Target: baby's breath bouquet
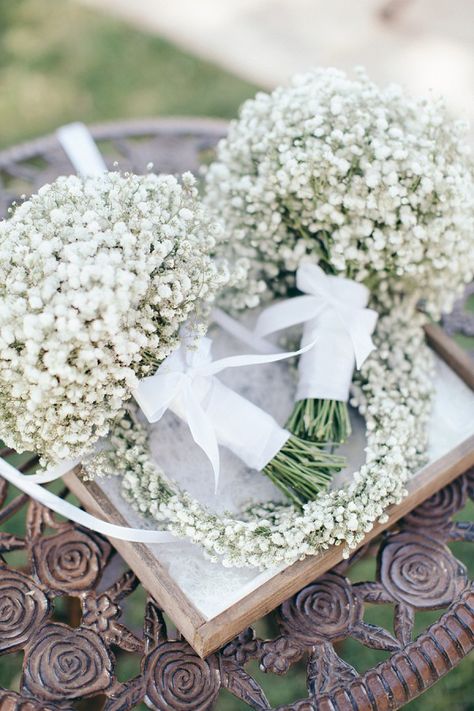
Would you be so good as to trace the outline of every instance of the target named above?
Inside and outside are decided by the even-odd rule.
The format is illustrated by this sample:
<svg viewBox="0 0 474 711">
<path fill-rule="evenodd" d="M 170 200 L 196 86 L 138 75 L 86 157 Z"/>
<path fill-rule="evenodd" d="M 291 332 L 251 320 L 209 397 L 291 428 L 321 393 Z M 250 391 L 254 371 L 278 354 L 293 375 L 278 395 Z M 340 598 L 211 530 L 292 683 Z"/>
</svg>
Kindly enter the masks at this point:
<svg viewBox="0 0 474 711">
<path fill-rule="evenodd" d="M 208 256 L 214 247 L 218 229 L 198 200 L 193 176 L 185 174 L 181 183 L 171 176 L 121 174 L 113 171 L 94 178 L 62 177 L 40 189 L 32 198 L 15 208 L 10 219 L 0 222 L 0 431 L 3 440 L 19 451 L 30 450 L 39 453 L 46 465 L 83 454 L 104 434 L 141 378 L 150 374 L 179 343 L 179 326 L 192 315 L 198 330 L 204 322 L 206 306 L 229 278 L 228 269 Z"/>
<path fill-rule="evenodd" d="M 93 178 L 62 177 L 13 210 L 11 218 L 0 223 L 0 432 L 3 440 L 18 451 L 35 451 L 47 467 L 92 453 L 98 440 L 108 434 L 123 417 L 124 405 L 133 395 L 151 422 L 157 421 L 168 407 L 187 420 L 197 443 L 209 454 L 218 480 L 218 444 L 225 444 L 253 468 L 260 469 L 297 502 L 300 489 L 310 498 L 328 485 L 332 473 L 344 465 L 343 457 L 327 462 L 314 447 L 283 429 L 266 413 L 214 379 L 215 367 L 210 361 L 210 340 L 204 338 L 211 304 L 219 290 L 239 277 L 238 266 L 230 273 L 226 260 L 213 258 L 220 229 L 199 201 L 193 176 L 185 173 L 180 183 L 173 176 L 137 175 L 105 172 Z M 245 412 L 245 417 L 237 418 L 236 410 Z"/>
<path fill-rule="evenodd" d="M 395 85 L 379 88 L 359 69 L 353 79 L 336 69 L 318 70 L 295 77 L 290 85 L 268 94 L 261 93 L 243 105 L 239 119 L 231 124 L 228 136 L 219 144 L 216 162 L 210 166 L 207 177 L 207 204 L 223 219 L 226 235 L 233 235 L 221 247 L 249 271 L 240 288 L 231 291 L 226 303 L 235 309 L 251 308 L 276 296 L 295 295 L 301 266 L 323 269 L 329 291 L 344 282 L 355 294 L 361 308 L 368 304 L 381 314 L 389 312 L 396 296 L 422 305 L 428 314 L 435 317 L 450 308 L 462 285 L 472 277 L 474 258 L 472 239 L 474 227 L 474 183 L 472 162 L 465 144 L 465 124 L 449 119 L 441 100 L 411 98 Z M 287 426 L 300 436 L 318 441 L 341 442 L 351 432 L 345 399 L 302 396 L 298 400 Z M 316 348 L 326 348 L 330 370 L 337 373 L 338 363 L 330 333 L 341 330 L 341 324 L 330 309 L 323 309 L 312 319 L 312 325 L 322 336 Z"/>
</svg>

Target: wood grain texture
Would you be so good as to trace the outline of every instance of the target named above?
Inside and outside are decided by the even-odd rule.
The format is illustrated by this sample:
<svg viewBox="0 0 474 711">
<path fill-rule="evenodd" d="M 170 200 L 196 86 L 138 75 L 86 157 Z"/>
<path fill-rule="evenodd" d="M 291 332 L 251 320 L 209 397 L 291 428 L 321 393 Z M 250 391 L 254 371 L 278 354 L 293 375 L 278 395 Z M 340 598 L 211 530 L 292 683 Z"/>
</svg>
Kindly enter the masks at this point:
<svg viewBox="0 0 474 711">
<path fill-rule="evenodd" d="M 132 543 L 110 537 L 114 547 L 135 572 L 145 588 L 175 622 L 183 635 L 189 641 L 194 638 L 195 630 L 200 628 L 206 622 L 206 618 L 197 610 L 170 577 L 166 570 L 152 554 L 147 545 L 140 543 Z M 63 477 L 67 486 L 77 497 L 89 512 L 109 522 L 124 526 L 129 524 L 112 503 L 97 483 L 89 481 L 85 482 L 80 478 L 80 466 L 76 468 Z"/>
<path fill-rule="evenodd" d="M 449 337 L 441 327 L 436 324 L 430 324 L 425 327 L 426 338 L 428 343 L 462 380 L 474 391 L 474 372 L 473 361 L 469 356 L 453 339 Z"/>
<path fill-rule="evenodd" d="M 290 566 L 224 612 L 203 624 L 196 632 L 192 645 L 200 655 L 209 654 L 237 634 L 244 627 L 251 624 L 270 611 L 307 584 L 338 564 L 343 558 L 343 546 L 334 546 L 327 551 L 315 556 L 310 556 Z M 390 507 L 387 511 L 389 518 L 385 524 L 377 524 L 360 544 L 358 548 L 363 546 L 399 520 L 427 498 L 474 465 L 474 435 L 446 455 L 421 471 L 411 479 L 407 486 L 409 494 L 400 504 Z"/>
</svg>

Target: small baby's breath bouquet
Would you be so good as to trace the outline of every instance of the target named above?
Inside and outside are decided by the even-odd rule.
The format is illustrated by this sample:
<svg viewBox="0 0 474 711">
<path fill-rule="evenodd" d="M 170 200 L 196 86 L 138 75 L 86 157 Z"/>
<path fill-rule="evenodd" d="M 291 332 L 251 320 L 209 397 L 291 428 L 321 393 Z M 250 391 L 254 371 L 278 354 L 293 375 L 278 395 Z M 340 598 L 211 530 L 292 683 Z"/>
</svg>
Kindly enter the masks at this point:
<svg viewBox="0 0 474 711">
<path fill-rule="evenodd" d="M 15 208 L 10 219 L 0 222 L 0 431 L 3 440 L 19 451 L 30 450 L 41 454 L 45 465 L 81 455 L 105 434 L 140 379 L 150 374 L 178 346 L 180 325 L 191 316 L 198 330 L 205 321 L 207 305 L 229 278 L 228 268 L 210 257 L 219 230 L 199 202 L 193 176 L 185 173 L 180 184 L 174 177 L 150 175 L 140 176 L 113 172 L 90 178 L 62 177 L 40 189 L 31 199 Z"/>
<path fill-rule="evenodd" d="M 231 124 L 228 137 L 219 144 L 216 161 L 207 174 L 207 204 L 223 219 L 227 238 L 221 248 L 248 268 L 248 277 L 226 302 L 235 309 L 253 307 L 275 296 L 294 296 L 297 289 L 306 295 L 268 309 L 259 324 L 260 336 L 304 321 L 304 343 L 312 339 L 316 331 L 320 336 L 315 350 L 300 357 L 300 379 L 296 406 L 287 426 L 302 437 L 323 442 L 341 442 L 351 433 L 346 402 L 355 361 L 359 367 L 371 349 L 370 335 L 375 325 L 375 315 L 366 308 L 368 304 L 380 313 L 388 313 L 397 296 L 411 304 L 421 302 L 429 315 L 436 316 L 449 309 L 464 283 L 473 277 L 474 182 L 472 161 L 466 148 L 464 123 L 450 120 L 441 101 L 410 98 L 395 84 L 379 89 L 360 69 L 354 79 L 335 69 L 320 69 L 295 77 L 290 86 L 276 89 L 272 94 L 261 93 L 243 105 L 239 119 Z"/>
</svg>

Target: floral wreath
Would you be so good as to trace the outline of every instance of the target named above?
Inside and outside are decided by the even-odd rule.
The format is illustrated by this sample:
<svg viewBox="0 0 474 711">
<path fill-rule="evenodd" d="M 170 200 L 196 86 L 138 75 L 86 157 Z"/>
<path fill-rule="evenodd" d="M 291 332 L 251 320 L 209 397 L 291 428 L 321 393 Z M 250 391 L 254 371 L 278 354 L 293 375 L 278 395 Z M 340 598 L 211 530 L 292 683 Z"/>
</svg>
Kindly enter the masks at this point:
<svg viewBox="0 0 474 711">
<path fill-rule="evenodd" d="M 425 342 L 423 326 L 427 318 L 404 303 L 379 320 L 375 336 L 378 348 L 367 360 L 354 384 L 352 403 L 365 418 L 367 433 L 366 461 L 348 484 L 339 489 L 320 494 L 315 500 L 305 504 L 301 510 L 291 505 L 264 503 L 251 508 L 240 518 L 215 514 L 169 481 L 150 456 L 147 431 L 130 410 L 124 413 L 112 432 L 113 450 L 102 453 L 85 471 L 91 475 L 102 471 L 122 476 L 122 494 L 143 515 L 152 517 L 177 536 L 186 538 L 202 547 L 206 555 L 226 566 L 252 566 L 264 568 L 287 564 L 335 545 L 343 544 L 345 556 L 360 543 L 376 522 L 387 521 L 386 508 L 400 501 L 406 493 L 405 484 L 410 475 L 424 463 L 426 455 L 426 426 L 430 413 L 433 367 L 432 355 Z"/>
<path fill-rule="evenodd" d="M 299 304 L 307 304 L 313 291 L 301 287 L 300 270 L 305 259 L 314 264 L 334 283 L 350 285 L 361 312 L 369 303 L 381 314 L 372 337 L 377 349 L 369 355 L 353 378 L 351 402 L 365 419 L 367 435 L 366 461 L 345 487 L 316 494 L 299 507 L 263 503 L 250 509 L 240 518 L 215 515 L 167 480 L 147 453 L 146 432 L 129 412 L 116 428 L 117 452 L 102 454 L 112 459 L 106 469 L 123 474 L 123 493 L 135 508 L 165 524 L 175 535 L 185 536 L 226 565 L 267 567 L 294 561 L 335 544 L 343 544 L 346 552 L 357 546 L 377 520 L 386 520 L 386 508 L 402 499 L 408 477 L 425 462 L 434 365 L 422 329 L 428 317 L 449 309 L 457 293 L 472 276 L 473 169 L 464 141 L 465 126 L 450 120 L 441 101 L 410 98 L 398 86 L 378 87 L 360 70 L 353 79 L 339 71 L 321 69 L 294 77 L 290 85 L 247 101 L 217 149 L 217 157 L 207 170 L 205 203 L 223 225 L 223 241 L 217 240 L 217 252 L 241 269 L 242 279 L 224 289 L 224 305 L 236 311 L 300 291 Z M 339 443 L 351 433 L 344 397 L 334 397 L 323 382 L 323 394 L 302 388 L 287 426 L 294 433 L 319 445 Z M 312 319 L 327 345 L 326 362 L 331 373 L 333 314 L 326 310 L 327 323 Z M 264 336 L 282 328 L 268 323 L 259 334 Z M 306 342 L 311 338 L 311 317 L 305 322 Z M 278 304 L 267 309 L 282 316 Z M 316 374 L 324 363 L 313 361 Z M 348 374 L 353 371 L 350 348 Z M 289 325 L 303 321 L 297 312 L 295 319 Z M 416 309 L 422 302 L 424 314 Z"/>
</svg>

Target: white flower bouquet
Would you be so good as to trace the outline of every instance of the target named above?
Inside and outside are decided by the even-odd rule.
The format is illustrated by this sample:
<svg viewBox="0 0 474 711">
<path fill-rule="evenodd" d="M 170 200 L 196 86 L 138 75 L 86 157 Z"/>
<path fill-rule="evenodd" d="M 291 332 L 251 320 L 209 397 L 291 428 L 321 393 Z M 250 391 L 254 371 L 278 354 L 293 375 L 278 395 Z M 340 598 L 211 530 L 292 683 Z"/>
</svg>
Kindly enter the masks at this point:
<svg viewBox="0 0 474 711">
<path fill-rule="evenodd" d="M 15 209 L 10 219 L 0 222 L 0 427 L 3 440 L 19 451 L 28 450 L 41 454 L 45 466 L 86 453 L 104 435 L 141 378 L 154 371 L 160 362 L 178 346 L 180 325 L 192 315 L 198 328 L 202 328 L 206 305 L 229 279 L 228 269 L 209 257 L 215 243 L 218 228 L 198 201 L 193 176 L 185 175 L 181 186 L 172 176 L 106 174 L 96 178 L 63 177 L 40 189 L 38 194 Z"/>
<path fill-rule="evenodd" d="M 18 451 L 30 450 L 40 455 L 43 466 L 49 467 L 94 453 L 95 444 L 115 427 L 115 421 L 122 418 L 124 405 L 134 395 L 152 421 L 157 421 L 169 406 L 189 422 L 195 440 L 206 451 L 218 476 L 218 443 L 228 446 L 251 466 L 265 473 L 290 496 L 295 476 L 311 497 L 328 485 L 332 472 L 342 468 L 344 458 L 330 459 L 279 426 L 270 416 L 219 382 L 204 339 L 210 307 L 217 291 L 233 279 L 225 261 L 211 258 L 220 231 L 198 199 L 194 178 L 187 173 L 180 184 L 173 176 L 140 176 L 115 172 L 87 178 L 72 177 L 60 178 L 15 209 L 10 219 L 0 223 L 0 430 L 3 440 Z M 90 462 L 88 472 L 100 470 L 99 463 Z M 186 338 L 180 327 L 186 322 Z"/>
<path fill-rule="evenodd" d="M 431 317 L 449 310 L 462 285 L 472 277 L 474 258 L 474 171 L 465 140 L 465 124 L 450 120 L 441 101 L 410 98 L 396 85 L 380 89 L 360 70 L 353 79 L 331 68 L 296 76 L 289 87 L 278 88 L 271 94 L 260 93 L 242 106 L 240 118 L 231 124 L 228 136 L 219 144 L 216 160 L 207 173 L 207 205 L 223 220 L 226 235 L 233 235 L 221 245 L 224 252 L 247 269 L 247 278 L 226 296 L 226 303 L 234 309 L 251 308 L 276 296 L 293 296 L 297 288 L 309 295 L 295 300 L 292 313 L 276 307 L 262 318 L 260 336 L 304 320 L 304 343 L 316 332 L 323 336 L 313 352 L 300 357 L 300 381 L 295 408 L 287 426 L 299 436 L 319 442 L 340 443 L 351 433 L 346 401 L 355 360 L 350 330 L 365 330 L 366 341 L 374 325 L 366 308 L 367 302 L 381 314 L 390 311 L 396 297 L 403 296 L 409 309 L 419 301 Z M 357 359 L 359 368 L 371 347 L 365 347 Z M 322 298 L 321 287 L 329 294 L 329 299 Z"/>
</svg>

